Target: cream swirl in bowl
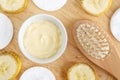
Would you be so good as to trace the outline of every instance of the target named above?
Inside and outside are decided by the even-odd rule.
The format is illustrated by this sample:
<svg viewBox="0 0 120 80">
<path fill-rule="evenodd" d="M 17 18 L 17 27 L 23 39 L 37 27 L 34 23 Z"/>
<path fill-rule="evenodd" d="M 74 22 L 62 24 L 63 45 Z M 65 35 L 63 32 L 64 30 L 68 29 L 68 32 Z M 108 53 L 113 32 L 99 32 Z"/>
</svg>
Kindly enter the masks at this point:
<svg viewBox="0 0 120 80">
<path fill-rule="evenodd" d="M 52 62 L 59 58 L 63 53 L 66 47 L 67 43 L 67 34 L 63 24 L 62 23 L 61 21 L 56 18 L 52 16 L 44 14 L 39 14 L 41 15 L 36 15 L 30 18 L 26 21 L 25 22 L 22 26 L 19 33 L 18 40 L 19 46 L 24 55 L 29 59 L 34 62 L 41 63 L 47 63 Z"/>
<path fill-rule="evenodd" d="M 57 52 L 61 46 L 62 42 L 62 37 L 61 32 L 57 26 L 53 23 L 49 21 L 45 20 L 38 20 L 33 22 L 32 22 L 28 27 L 25 32 L 23 39 L 23 42 L 24 46 L 29 53 L 33 56 L 37 58 L 39 58 L 43 59 L 51 57 L 57 53 Z"/>
</svg>

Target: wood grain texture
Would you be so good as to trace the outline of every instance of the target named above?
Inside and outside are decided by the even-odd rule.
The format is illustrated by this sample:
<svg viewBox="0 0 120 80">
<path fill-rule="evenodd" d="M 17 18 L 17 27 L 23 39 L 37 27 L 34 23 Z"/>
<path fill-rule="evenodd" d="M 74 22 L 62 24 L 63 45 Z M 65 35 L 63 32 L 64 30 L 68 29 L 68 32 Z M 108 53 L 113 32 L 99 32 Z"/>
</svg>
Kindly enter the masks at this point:
<svg viewBox="0 0 120 80">
<path fill-rule="evenodd" d="M 10 44 L 3 50 L 0 52 L 5 51 L 13 51 L 17 53 L 20 57 L 23 63 L 22 69 L 20 73 L 15 80 L 19 80 L 19 78 L 24 71 L 29 68 L 33 66 L 41 66 L 49 68 L 55 74 L 56 78 L 56 80 L 67 80 L 66 73 L 67 75 L 67 70 L 73 65 L 77 63 L 83 62 L 91 65 L 95 70 L 97 75 L 98 75 L 99 79 L 100 80 L 116 80 L 109 74 L 105 71 L 100 68 L 91 62 L 84 56 L 83 55 L 78 49 L 75 44 L 74 39 L 73 41 L 72 31 L 73 25 L 77 20 L 82 19 L 89 19 L 95 21 L 100 24 L 101 24 L 101 27 L 109 34 L 112 39 L 113 42 L 115 46 L 119 53 L 120 51 L 120 42 L 117 41 L 112 35 L 110 31 L 110 26 L 109 24 L 111 17 L 116 10 L 120 7 L 120 0 L 113 0 L 112 6 L 111 7 L 109 11 L 102 15 L 98 17 L 95 17 L 86 13 L 82 8 L 80 4 L 80 1 L 82 0 L 68 0 L 67 4 L 61 9 L 57 11 L 52 12 L 48 12 L 41 10 L 34 5 L 31 0 L 29 0 L 28 6 L 26 10 L 21 13 L 17 14 L 5 14 L 12 20 L 14 27 L 14 36 Z M 20 50 L 18 46 L 18 41 L 17 43 L 18 36 L 18 32 L 23 22 L 27 19 L 36 14 L 48 14 L 53 15 L 61 20 L 65 26 L 65 27 L 67 30 L 69 40 L 68 41 L 68 45 L 65 52 L 64 53 L 59 59 L 54 62 L 47 64 L 41 65 L 43 64 L 37 64 L 30 61 L 26 58 L 24 56 Z M 0 12 L 2 12 L 1 10 Z"/>
</svg>

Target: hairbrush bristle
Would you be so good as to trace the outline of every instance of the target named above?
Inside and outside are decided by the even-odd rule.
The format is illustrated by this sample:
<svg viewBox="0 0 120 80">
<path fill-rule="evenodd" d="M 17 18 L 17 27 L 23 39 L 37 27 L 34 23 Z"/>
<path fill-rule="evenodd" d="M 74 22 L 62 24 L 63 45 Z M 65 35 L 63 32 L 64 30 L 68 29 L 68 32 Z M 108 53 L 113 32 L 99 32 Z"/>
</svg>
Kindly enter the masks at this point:
<svg viewBox="0 0 120 80">
<path fill-rule="evenodd" d="M 76 30 L 77 34 L 77 37 L 80 44 L 83 48 L 85 52 L 92 56 L 93 57 L 97 59 L 102 59 L 106 57 L 109 53 L 109 49 L 110 50 L 108 39 L 107 41 L 106 36 L 103 31 L 99 30 L 96 25 L 95 25 L 91 23 L 92 24 L 88 23 L 83 23 L 79 24 L 79 25 Z"/>
</svg>

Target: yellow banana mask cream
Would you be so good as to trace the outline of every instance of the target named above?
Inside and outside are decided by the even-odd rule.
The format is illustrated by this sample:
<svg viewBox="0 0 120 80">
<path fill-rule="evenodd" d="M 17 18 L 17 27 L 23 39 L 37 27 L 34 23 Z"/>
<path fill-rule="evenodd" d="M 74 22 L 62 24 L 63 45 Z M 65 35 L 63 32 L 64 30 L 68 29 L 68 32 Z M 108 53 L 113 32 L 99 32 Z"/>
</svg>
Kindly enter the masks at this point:
<svg viewBox="0 0 120 80">
<path fill-rule="evenodd" d="M 15 53 L 11 52 L 3 52 L 5 53 L 1 53 L 0 56 L 0 80 L 14 80 L 14 79 L 18 74 L 21 68 L 21 61 L 17 55 Z"/>
<path fill-rule="evenodd" d="M 43 58 L 48 58 L 52 56 L 57 53 L 57 52 L 61 46 L 62 42 L 62 37 L 61 32 L 57 26 L 53 23 L 49 21 L 45 20 L 37 20 L 39 21 L 35 21 L 30 24 L 26 30 L 23 38 L 23 42 L 24 46 L 26 49 L 30 54 L 31 55 L 38 58 L 45 59 Z"/>
<path fill-rule="evenodd" d="M 26 20 L 21 27 L 21 28 L 19 32 L 18 38 L 18 42 L 20 49 L 25 56 L 25 57 L 34 62 L 42 64 L 48 63 L 52 62 L 56 60 L 60 57 L 61 57 L 65 50 L 67 45 L 67 33 L 65 28 L 63 24 L 60 20 L 53 16 L 45 14 L 40 14 L 33 16 Z"/>
</svg>

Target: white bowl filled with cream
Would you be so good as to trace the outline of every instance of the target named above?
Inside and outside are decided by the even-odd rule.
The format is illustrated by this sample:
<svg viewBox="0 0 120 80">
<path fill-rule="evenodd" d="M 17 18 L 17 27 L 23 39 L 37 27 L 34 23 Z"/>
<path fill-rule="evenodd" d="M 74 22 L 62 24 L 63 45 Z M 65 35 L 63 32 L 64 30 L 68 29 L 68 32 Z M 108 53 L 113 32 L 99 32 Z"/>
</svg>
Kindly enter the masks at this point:
<svg viewBox="0 0 120 80">
<path fill-rule="evenodd" d="M 39 14 L 34 16 L 33 16 L 29 18 L 29 19 L 24 22 L 19 32 L 18 39 L 19 46 L 23 54 L 30 60 L 37 63 L 47 63 L 52 62 L 59 58 L 64 52 L 66 48 L 67 42 L 67 35 L 66 30 L 64 26 L 60 20 L 59 20 L 55 17 L 50 15 L 44 14 Z"/>
</svg>

